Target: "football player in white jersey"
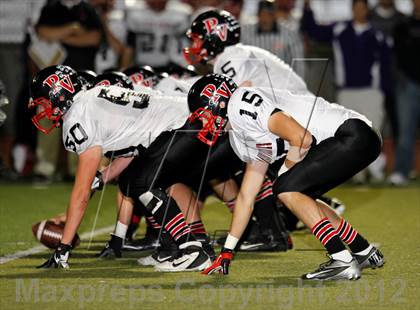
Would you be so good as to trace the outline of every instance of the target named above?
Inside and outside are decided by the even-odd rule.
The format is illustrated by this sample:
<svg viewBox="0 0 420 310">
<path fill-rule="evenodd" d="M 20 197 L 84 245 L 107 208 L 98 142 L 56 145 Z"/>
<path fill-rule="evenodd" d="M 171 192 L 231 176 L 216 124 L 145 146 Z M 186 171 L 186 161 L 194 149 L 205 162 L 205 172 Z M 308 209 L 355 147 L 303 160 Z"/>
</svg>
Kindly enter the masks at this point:
<svg viewBox="0 0 420 310">
<path fill-rule="evenodd" d="M 127 43 L 129 46 L 129 51 L 122 62 L 122 67 L 127 67 L 131 64 L 145 65 L 149 65 L 157 69 L 163 69 L 174 62 L 179 62 L 178 58 L 182 58 L 182 39 L 190 21 L 189 16 L 190 12 L 172 1 L 164 0 L 157 1 L 149 0 L 139 1 L 132 6 L 127 6 L 126 12 L 127 34 Z"/>
<path fill-rule="evenodd" d="M 238 22 L 232 15 L 225 11 L 215 10 L 211 10 L 201 14 L 194 19 L 187 34 L 191 41 L 191 46 L 184 49 L 184 55 L 186 59 L 190 64 L 206 63 L 213 65 L 213 72 L 226 75 L 233 79 L 238 86 L 249 86 L 270 87 L 280 89 L 285 89 L 307 93 L 308 91 L 305 81 L 294 72 L 290 66 L 273 54 L 256 46 L 244 45 L 240 43 L 240 26 Z"/>
<path fill-rule="evenodd" d="M 65 148 L 80 155 L 74 184 L 67 212 L 67 219 L 61 243 L 50 259 L 39 267 L 46 268 L 56 267 L 69 268 L 68 260 L 71 249 L 71 243 L 83 217 L 91 192 L 91 185 L 103 155 L 112 153 L 114 157 L 125 156 L 142 153 L 142 160 L 132 160 L 130 164 L 138 168 L 144 164 L 149 173 L 139 176 L 143 182 L 134 183 L 139 177 L 136 169 L 125 169 L 126 174 L 120 176 L 120 191 L 123 200 L 133 204 L 132 200 L 141 198 L 147 210 L 160 225 L 165 225 L 182 253 L 182 264 L 175 260 L 177 270 L 199 270 L 207 266 L 211 261 L 203 251 L 200 243 L 192 236 L 183 216 L 178 207 L 164 192 L 154 188 L 166 181 L 165 185 L 172 181 L 161 178 L 171 174 L 171 164 L 169 159 L 176 160 L 175 151 L 172 158 L 166 158 L 166 151 L 172 142 L 180 148 L 191 139 L 199 142 L 195 147 L 205 154 L 208 146 L 191 135 L 177 135 L 175 130 L 182 127 L 195 126 L 203 136 L 210 134 L 216 140 L 218 135 L 209 127 L 217 121 L 223 125 L 222 119 L 206 119 L 204 126 L 201 117 L 195 112 L 191 122 L 186 122 L 190 113 L 187 105 L 178 103 L 183 98 L 160 95 L 154 96 L 146 93 L 133 91 L 114 86 L 98 86 L 86 91 L 76 72 L 72 68 L 65 66 L 53 66 L 41 70 L 34 78 L 31 84 L 31 99 L 29 107 L 37 109 L 37 113 L 33 118 L 34 125 L 45 134 L 57 127 L 63 127 L 63 140 Z M 117 224 L 114 237 L 121 239 L 125 237 L 127 226 Z M 161 164 L 166 174 L 155 168 Z M 162 212 L 166 212 L 166 223 L 163 216 Z M 166 200 L 169 204 L 163 204 L 161 200 Z M 197 161 L 203 160 L 198 157 Z"/>
<path fill-rule="evenodd" d="M 187 34 L 193 44 L 189 47 L 184 49 L 184 55 L 187 61 L 192 64 L 203 63 L 213 65 L 213 72 L 226 75 L 233 79 L 238 86 L 245 86 L 266 87 L 280 89 L 285 89 L 296 92 L 305 94 L 310 93 L 305 82 L 291 67 L 282 60 L 273 54 L 261 48 L 240 43 L 240 25 L 236 19 L 226 11 L 215 10 L 211 10 L 201 14 L 194 19 Z M 343 204 L 336 199 L 323 196 L 319 198 L 335 207 L 337 212 L 343 213 L 345 208 Z M 288 216 L 289 228 L 292 230 L 296 228 L 297 221 L 294 216 Z"/>
<path fill-rule="evenodd" d="M 286 90 L 258 87 L 243 87 L 234 91 L 229 99 L 228 112 L 229 123 L 232 129 L 229 133 L 232 146 L 237 154 L 247 165 L 235 208 L 230 232 L 219 257 L 204 273 L 209 274 L 217 271 L 227 274 L 230 261 L 233 256 L 233 251 L 251 216 L 255 197 L 260 189 L 269 165 L 284 156 L 284 162 L 279 171 L 272 190 L 279 200 L 289 208 L 314 234 L 323 244 L 331 258 L 327 263 L 320 265 L 319 269 L 304 275 L 304 279 L 328 280 L 339 279 L 358 279 L 361 275 L 361 269 L 381 267 L 384 263 L 383 255 L 355 230 L 352 226 L 323 203 L 315 200 L 321 195 L 342 183 L 367 166 L 379 155 L 381 147 L 381 137 L 372 129 L 370 120 L 358 113 L 328 102 L 311 94 L 296 94 Z M 218 75 L 212 74 L 204 77 L 193 85 L 189 95 L 195 94 L 196 98 L 188 100 L 203 104 L 206 100 L 213 102 L 215 94 L 208 90 L 218 89 L 223 86 Z M 345 248 L 346 243 L 351 253 Z"/>
</svg>

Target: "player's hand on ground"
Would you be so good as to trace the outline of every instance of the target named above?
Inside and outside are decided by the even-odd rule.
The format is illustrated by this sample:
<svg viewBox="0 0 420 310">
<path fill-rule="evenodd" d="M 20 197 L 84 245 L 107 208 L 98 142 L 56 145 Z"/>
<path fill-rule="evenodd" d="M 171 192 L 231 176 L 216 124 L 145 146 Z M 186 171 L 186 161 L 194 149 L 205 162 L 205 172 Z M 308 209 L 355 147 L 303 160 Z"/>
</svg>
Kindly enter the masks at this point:
<svg viewBox="0 0 420 310">
<path fill-rule="evenodd" d="M 72 249 L 71 245 L 64 244 L 60 243 L 58 247 L 53 254 L 46 262 L 36 268 L 58 268 L 69 269 L 68 259 L 69 259 L 71 249 Z"/>
<path fill-rule="evenodd" d="M 214 273 L 219 273 L 225 275 L 229 274 L 229 267 L 230 263 L 233 258 L 233 251 L 228 249 L 223 248 L 221 252 L 212 265 L 203 271 L 202 274 L 209 275 L 213 274 Z"/>
<path fill-rule="evenodd" d="M 122 257 L 121 250 L 123 243 L 123 239 L 115 235 L 111 234 L 111 240 L 107 242 L 107 243 L 98 256 L 100 258 L 118 258 Z"/>
</svg>

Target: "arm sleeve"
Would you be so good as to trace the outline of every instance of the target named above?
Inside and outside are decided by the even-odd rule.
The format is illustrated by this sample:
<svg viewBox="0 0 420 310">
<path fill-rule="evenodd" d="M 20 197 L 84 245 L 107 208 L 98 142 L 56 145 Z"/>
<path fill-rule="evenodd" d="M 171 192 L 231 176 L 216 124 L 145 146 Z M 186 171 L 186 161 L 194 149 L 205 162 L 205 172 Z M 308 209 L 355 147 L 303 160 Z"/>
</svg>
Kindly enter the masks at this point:
<svg viewBox="0 0 420 310">
<path fill-rule="evenodd" d="M 308 36 L 318 41 L 327 43 L 333 41 L 333 24 L 329 25 L 320 25 L 316 23 L 312 10 L 306 8 L 304 10 L 301 22 L 301 29 L 303 32 L 308 34 Z"/>
</svg>

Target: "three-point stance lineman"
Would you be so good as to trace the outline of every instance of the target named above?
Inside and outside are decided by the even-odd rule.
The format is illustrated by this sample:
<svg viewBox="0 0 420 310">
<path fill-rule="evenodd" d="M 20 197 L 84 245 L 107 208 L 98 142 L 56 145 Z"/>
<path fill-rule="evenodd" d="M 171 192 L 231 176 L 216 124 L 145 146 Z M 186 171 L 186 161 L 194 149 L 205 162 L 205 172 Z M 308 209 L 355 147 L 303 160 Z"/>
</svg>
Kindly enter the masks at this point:
<svg viewBox="0 0 420 310">
<path fill-rule="evenodd" d="M 63 127 L 63 141 L 66 149 L 77 153 L 79 158 L 75 181 L 70 198 L 67 214 L 67 218 L 61 243 L 52 256 L 42 267 L 58 267 L 69 268 L 68 261 L 71 249 L 71 242 L 82 220 L 91 192 L 91 185 L 103 154 L 111 153 L 116 157 L 132 156 L 136 154 L 149 154 L 150 146 L 171 136 L 171 132 L 181 127 L 185 124 L 190 113 L 186 102 L 180 98 L 142 92 L 137 92 L 114 86 L 98 86 L 86 91 L 81 79 L 72 68 L 65 66 L 54 66 L 41 70 L 34 78 L 31 85 L 32 99 L 29 106 L 37 109 L 37 114 L 33 117 L 33 121 L 37 128 L 47 134 L 56 127 Z M 186 228 L 185 220 L 176 203 L 171 203 L 167 209 L 167 221 L 172 220 L 176 216 L 176 223 L 184 228 L 176 230 L 179 248 L 189 252 L 187 267 L 194 263 L 196 268 L 207 267 L 210 261 L 207 255 L 203 253 L 200 242 L 195 242 L 193 236 L 186 238 L 189 232 Z M 121 235 L 117 226 L 115 235 L 125 237 L 125 230 Z M 49 126 L 45 126 L 45 122 L 49 122 Z"/>
<path fill-rule="evenodd" d="M 315 199 L 342 183 L 364 168 L 378 156 L 381 148 L 381 139 L 371 127 L 371 122 L 362 115 L 311 95 L 296 95 L 289 91 L 266 88 L 244 88 L 236 89 L 229 101 L 228 118 L 232 129 L 229 134 L 232 147 L 240 158 L 247 163 L 246 170 L 237 200 L 229 235 L 219 257 L 204 273 L 209 274 L 218 271 L 227 274 L 233 251 L 249 220 L 252 210 L 255 197 L 260 188 L 269 164 L 285 155 L 284 163 L 273 186 L 274 193 L 314 234 L 325 247 L 331 258 L 327 263 L 321 264 L 318 269 L 303 276 L 304 279 L 328 280 L 343 279 L 358 279 L 361 274 L 361 269 L 381 267 L 384 263 L 383 255 L 355 230 L 345 219 L 340 217 L 327 206 Z M 206 89 L 219 88 L 218 81 L 213 74 L 204 77 L 195 84 L 190 91 L 189 100 L 195 95 L 197 102 L 203 102 Z M 346 243 L 352 253 L 345 248 Z"/>
</svg>

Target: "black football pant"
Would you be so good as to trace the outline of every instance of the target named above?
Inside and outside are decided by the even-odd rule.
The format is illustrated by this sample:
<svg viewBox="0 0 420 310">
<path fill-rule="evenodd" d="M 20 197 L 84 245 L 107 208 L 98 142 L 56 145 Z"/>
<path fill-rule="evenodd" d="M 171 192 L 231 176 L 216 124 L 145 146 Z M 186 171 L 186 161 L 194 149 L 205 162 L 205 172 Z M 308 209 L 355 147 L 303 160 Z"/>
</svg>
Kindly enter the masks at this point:
<svg viewBox="0 0 420 310">
<path fill-rule="evenodd" d="M 318 144 L 312 147 L 304 159 L 295 165 L 288 171 L 277 178 L 273 186 L 273 191 L 276 196 L 281 193 L 286 192 L 299 192 L 307 195 L 315 199 L 349 179 L 354 175 L 366 167 L 377 158 L 381 151 L 381 139 L 377 132 L 364 122 L 358 119 L 348 119 L 337 130 L 334 136 L 322 141 Z"/>
<path fill-rule="evenodd" d="M 163 133 L 138 157 L 131 161 L 130 165 L 119 175 L 119 187 L 121 192 L 126 196 L 131 197 L 134 201 L 138 202 L 141 195 L 147 192 L 153 193 L 154 197 L 149 205 L 145 205 L 145 212 L 147 216 L 152 216 L 157 223 L 171 234 L 175 242 L 179 245 L 185 242 L 195 240 L 190 234 L 183 215 L 175 201 L 166 195 L 165 190 L 172 185 L 176 183 L 185 183 L 185 178 L 186 172 L 201 166 L 202 162 L 205 161 L 209 153 L 209 147 L 197 139 L 196 132 L 189 131 L 186 125 L 179 130 Z M 160 200 L 164 203 L 155 203 Z"/>
</svg>

